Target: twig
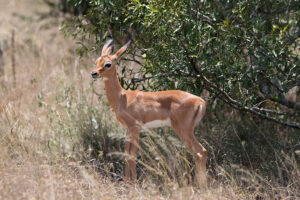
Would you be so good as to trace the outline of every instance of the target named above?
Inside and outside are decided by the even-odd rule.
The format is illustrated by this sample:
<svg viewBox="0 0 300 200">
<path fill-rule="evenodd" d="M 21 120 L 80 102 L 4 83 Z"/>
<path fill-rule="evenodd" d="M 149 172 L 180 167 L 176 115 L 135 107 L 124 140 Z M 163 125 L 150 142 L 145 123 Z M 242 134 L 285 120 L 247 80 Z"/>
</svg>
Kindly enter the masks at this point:
<svg viewBox="0 0 300 200">
<path fill-rule="evenodd" d="M 132 78 L 132 81 L 136 83 L 139 82 L 143 82 L 143 81 L 151 79 L 156 77 L 158 76 L 150 76 L 152 77 L 138 78 Z"/>
<path fill-rule="evenodd" d="M 142 63 L 134 58 L 130 59 L 131 58 L 123 58 L 120 60 L 131 61 L 132 61 L 140 65 L 140 66 L 144 66 Z"/>
<path fill-rule="evenodd" d="M 256 107 L 252 107 L 252 109 L 262 112 L 270 113 L 280 115 L 285 115 L 289 113 L 276 111 L 275 110 L 267 109 Z"/>
</svg>

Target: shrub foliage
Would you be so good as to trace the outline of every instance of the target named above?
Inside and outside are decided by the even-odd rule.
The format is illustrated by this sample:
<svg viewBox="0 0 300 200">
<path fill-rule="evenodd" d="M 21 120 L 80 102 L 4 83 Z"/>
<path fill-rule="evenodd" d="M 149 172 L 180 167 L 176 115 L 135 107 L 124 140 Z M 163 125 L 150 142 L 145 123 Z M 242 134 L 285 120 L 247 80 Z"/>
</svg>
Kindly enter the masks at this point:
<svg viewBox="0 0 300 200">
<path fill-rule="evenodd" d="M 84 40 L 91 36 L 96 39 L 95 47 L 109 36 L 123 42 L 124 38 L 134 40 L 135 46 L 132 51 L 132 60 L 141 66 L 142 79 L 130 81 L 129 87 L 134 88 L 144 80 L 151 80 L 152 89 L 178 89 L 187 90 L 199 95 L 203 89 L 210 91 L 212 99 L 219 98 L 225 103 L 238 110 L 249 112 L 262 118 L 295 128 L 300 128 L 298 119 L 300 106 L 294 99 L 288 99 L 285 94 L 292 88 L 299 86 L 300 63 L 299 48 L 300 24 L 299 20 L 300 14 L 298 1 L 269 0 L 265 1 L 260 0 L 192 1 L 184 0 L 158 1 L 154 0 L 150 1 L 137 0 L 133 1 L 115 0 L 92 0 L 88 1 L 74 0 L 67 0 L 69 6 L 77 8 L 83 15 L 75 20 L 76 30 L 72 29 L 74 36 L 82 35 L 81 39 Z"/>
</svg>

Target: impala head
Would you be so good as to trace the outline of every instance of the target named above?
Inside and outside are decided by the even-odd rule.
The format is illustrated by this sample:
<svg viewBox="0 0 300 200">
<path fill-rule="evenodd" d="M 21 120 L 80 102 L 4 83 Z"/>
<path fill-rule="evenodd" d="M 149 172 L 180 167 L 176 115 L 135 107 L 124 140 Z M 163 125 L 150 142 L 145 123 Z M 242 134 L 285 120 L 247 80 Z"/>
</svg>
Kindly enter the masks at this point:
<svg viewBox="0 0 300 200">
<path fill-rule="evenodd" d="M 91 75 L 93 79 L 104 77 L 108 78 L 109 77 L 116 71 L 116 66 L 117 62 L 126 51 L 128 48 L 130 44 L 130 41 L 121 48 L 114 54 L 112 55 L 114 48 L 114 44 L 112 39 L 110 39 L 104 44 L 101 55 L 96 61 L 96 68 L 92 71 Z"/>
</svg>

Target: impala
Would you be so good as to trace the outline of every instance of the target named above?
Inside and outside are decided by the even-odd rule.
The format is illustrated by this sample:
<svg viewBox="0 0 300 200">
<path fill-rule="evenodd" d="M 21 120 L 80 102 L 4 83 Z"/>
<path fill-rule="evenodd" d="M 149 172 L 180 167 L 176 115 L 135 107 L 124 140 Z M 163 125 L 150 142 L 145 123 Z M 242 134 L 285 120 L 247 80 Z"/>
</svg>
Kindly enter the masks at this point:
<svg viewBox="0 0 300 200">
<path fill-rule="evenodd" d="M 130 45 L 130 41 L 112 55 L 114 47 L 113 40 L 108 40 L 103 47 L 101 55 L 96 61 L 96 67 L 91 74 L 92 78 L 104 78 L 106 93 L 108 101 L 114 111 L 119 122 L 123 124 L 127 129 L 127 137 L 125 145 L 125 180 L 134 182 L 136 179 L 136 161 L 138 149 L 139 137 L 140 132 L 143 127 L 148 128 L 153 128 L 165 126 L 171 126 L 181 139 L 193 153 L 195 157 L 196 171 L 196 177 L 200 184 L 206 185 L 206 169 L 207 151 L 197 140 L 194 135 L 195 128 L 204 116 L 206 108 L 206 103 L 202 98 L 186 92 L 177 90 L 171 90 L 155 92 L 149 92 L 125 90 L 121 86 L 117 75 L 116 66 L 119 59 L 126 51 Z"/>
</svg>

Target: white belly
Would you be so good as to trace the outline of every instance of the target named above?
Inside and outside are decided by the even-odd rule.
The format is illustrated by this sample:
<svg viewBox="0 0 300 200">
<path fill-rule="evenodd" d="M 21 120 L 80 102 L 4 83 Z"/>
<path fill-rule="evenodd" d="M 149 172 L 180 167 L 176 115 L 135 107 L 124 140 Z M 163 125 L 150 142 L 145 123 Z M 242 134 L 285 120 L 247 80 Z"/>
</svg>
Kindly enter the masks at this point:
<svg viewBox="0 0 300 200">
<path fill-rule="evenodd" d="M 143 126 L 146 128 L 156 128 L 160 127 L 171 126 L 171 122 L 169 118 L 165 119 L 167 120 L 156 120 L 149 122 L 145 123 Z"/>
</svg>

